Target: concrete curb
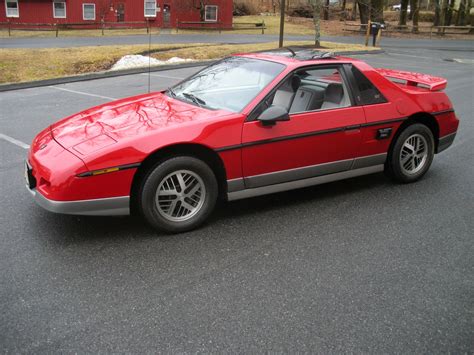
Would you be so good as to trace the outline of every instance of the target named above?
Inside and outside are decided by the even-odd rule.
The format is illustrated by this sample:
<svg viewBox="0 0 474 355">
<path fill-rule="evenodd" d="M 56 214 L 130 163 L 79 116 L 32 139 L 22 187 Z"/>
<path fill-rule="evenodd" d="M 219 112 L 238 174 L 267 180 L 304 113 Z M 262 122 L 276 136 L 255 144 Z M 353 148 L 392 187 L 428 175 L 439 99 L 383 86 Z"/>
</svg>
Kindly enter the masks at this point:
<svg viewBox="0 0 474 355">
<path fill-rule="evenodd" d="M 5 84 L 0 85 L 0 92 L 17 90 L 31 88 L 69 83 L 107 78 L 145 73 L 149 72 L 149 68 L 136 68 L 131 69 L 112 71 L 105 71 L 65 77 L 28 82 Z M 214 63 L 214 60 L 209 60 L 207 61 L 203 61 L 187 63 L 164 65 L 151 67 L 150 72 L 155 72 L 201 66 L 205 66 Z M 344 56 L 353 55 L 379 54 L 386 52 L 383 50 L 373 50 L 371 51 L 356 51 L 338 52 L 335 54 Z"/>
<path fill-rule="evenodd" d="M 31 88 L 45 86 L 55 85 L 83 81 L 93 80 L 113 77 L 137 74 L 148 73 L 149 69 L 147 68 L 135 68 L 132 69 L 98 72 L 66 77 L 57 78 L 35 81 L 0 85 L 0 92 Z M 151 72 L 155 72 L 168 70 L 185 68 L 209 65 L 215 61 L 202 61 L 200 62 L 185 63 L 181 64 L 165 65 L 151 67 Z"/>
</svg>

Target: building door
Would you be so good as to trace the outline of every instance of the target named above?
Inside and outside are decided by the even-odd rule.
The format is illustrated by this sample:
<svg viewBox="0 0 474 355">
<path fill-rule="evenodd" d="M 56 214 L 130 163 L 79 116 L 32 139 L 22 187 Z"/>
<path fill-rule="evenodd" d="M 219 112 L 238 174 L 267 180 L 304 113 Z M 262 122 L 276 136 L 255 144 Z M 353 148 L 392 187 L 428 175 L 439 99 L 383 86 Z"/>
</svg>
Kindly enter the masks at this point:
<svg viewBox="0 0 474 355">
<path fill-rule="evenodd" d="M 171 12 L 170 5 L 166 4 L 164 4 L 163 7 L 163 26 L 164 28 L 168 28 L 171 27 L 171 19 L 170 21 L 171 16 Z"/>
<path fill-rule="evenodd" d="M 117 22 L 124 22 L 125 20 L 125 7 L 124 3 L 117 3 L 116 15 L 117 17 Z"/>
</svg>

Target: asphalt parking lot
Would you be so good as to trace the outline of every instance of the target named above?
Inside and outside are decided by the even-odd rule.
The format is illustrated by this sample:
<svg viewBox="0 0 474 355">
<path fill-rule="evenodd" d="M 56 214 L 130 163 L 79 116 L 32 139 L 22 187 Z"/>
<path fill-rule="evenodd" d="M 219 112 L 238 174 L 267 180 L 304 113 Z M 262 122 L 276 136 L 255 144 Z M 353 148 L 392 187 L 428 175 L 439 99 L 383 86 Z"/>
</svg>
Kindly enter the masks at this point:
<svg viewBox="0 0 474 355">
<path fill-rule="evenodd" d="M 40 130 L 62 117 L 110 100 L 146 92 L 148 77 L 142 74 L 0 93 L 0 185 L 2 198 L 0 244 L 0 350 L 9 353 L 94 352 L 260 352 L 264 350 L 278 352 L 462 353 L 474 351 L 474 218 L 474 65 L 443 61 L 447 57 L 473 58 L 472 52 L 393 50 L 387 53 L 362 57 L 374 66 L 423 72 L 448 78 L 448 93 L 461 120 L 460 130 L 453 146 L 436 157 L 430 171 L 421 182 L 398 186 L 379 174 L 304 189 L 225 204 L 216 211 L 208 224 L 196 231 L 170 236 L 157 234 L 138 218 L 77 217 L 52 214 L 35 205 L 24 185 L 23 171 L 27 145 Z M 152 90 L 164 89 L 200 68 L 189 68 L 152 73 Z"/>
</svg>

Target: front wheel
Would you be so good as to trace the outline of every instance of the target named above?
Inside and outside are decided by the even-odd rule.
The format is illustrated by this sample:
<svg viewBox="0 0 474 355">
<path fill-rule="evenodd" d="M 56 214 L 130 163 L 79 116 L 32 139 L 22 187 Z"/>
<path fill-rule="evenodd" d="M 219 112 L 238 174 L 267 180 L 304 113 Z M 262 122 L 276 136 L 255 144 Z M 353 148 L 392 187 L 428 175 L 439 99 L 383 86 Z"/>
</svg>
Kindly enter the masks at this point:
<svg viewBox="0 0 474 355">
<path fill-rule="evenodd" d="M 398 182 L 409 183 L 419 180 L 428 170 L 432 162 L 434 155 L 434 139 L 431 130 L 426 126 L 422 124 L 413 124 L 404 129 L 398 137 L 391 150 L 386 165 L 386 173 Z"/>
<path fill-rule="evenodd" d="M 196 158 L 187 156 L 179 156 L 164 161 L 155 166 L 144 178 L 140 195 L 140 205 L 142 213 L 147 221 L 154 227 L 167 232 L 176 233 L 192 230 L 202 224 L 213 211 L 217 199 L 218 189 L 216 178 L 213 172 L 206 163 Z"/>
</svg>

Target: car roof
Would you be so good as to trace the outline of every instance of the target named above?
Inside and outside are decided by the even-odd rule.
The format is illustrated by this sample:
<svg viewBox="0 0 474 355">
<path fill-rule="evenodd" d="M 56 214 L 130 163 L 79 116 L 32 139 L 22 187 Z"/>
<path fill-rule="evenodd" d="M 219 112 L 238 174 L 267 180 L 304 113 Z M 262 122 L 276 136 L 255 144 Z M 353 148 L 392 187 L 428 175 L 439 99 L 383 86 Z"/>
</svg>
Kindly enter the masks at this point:
<svg viewBox="0 0 474 355">
<path fill-rule="evenodd" d="M 249 53 L 244 53 L 234 54 L 235 56 L 239 56 L 256 59 L 277 62 L 288 66 L 295 67 L 319 64 L 329 64 L 345 62 L 346 63 L 359 62 L 359 60 L 342 56 L 341 54 L 336 54 L 329 52 L 316 50 L 308 48 L 299 48 L 283 47 L 285 48 Z"/>
</svg>

